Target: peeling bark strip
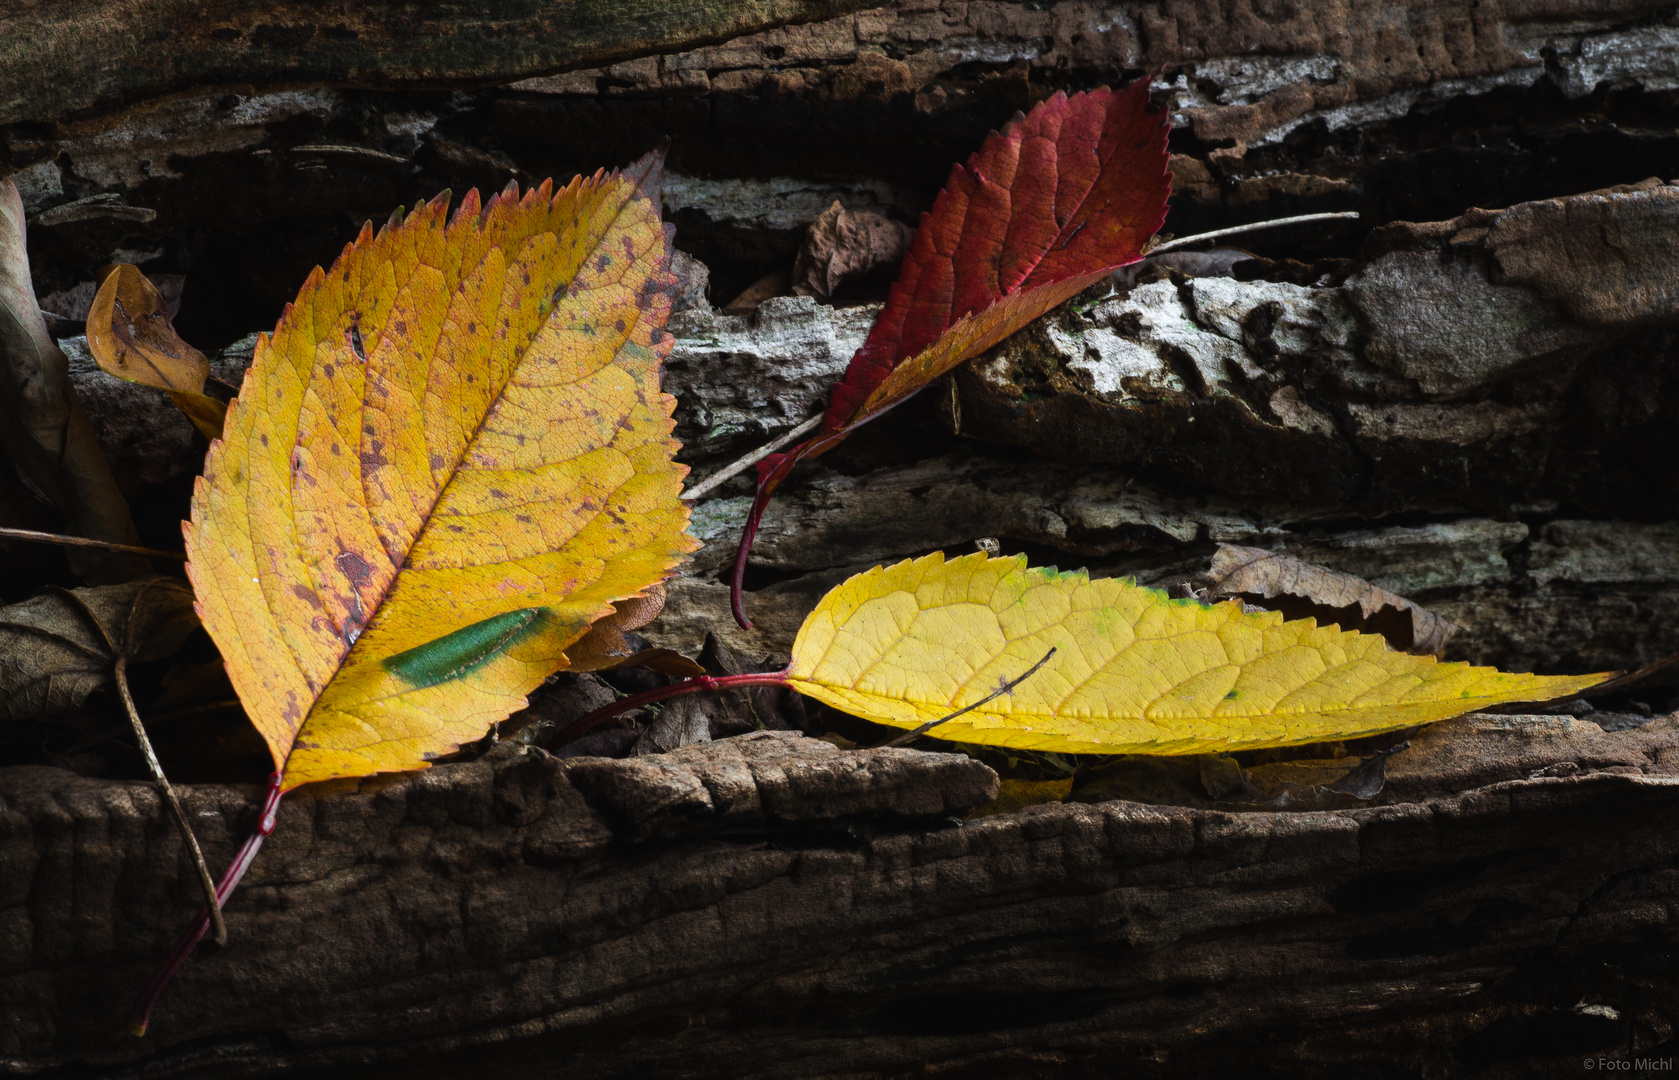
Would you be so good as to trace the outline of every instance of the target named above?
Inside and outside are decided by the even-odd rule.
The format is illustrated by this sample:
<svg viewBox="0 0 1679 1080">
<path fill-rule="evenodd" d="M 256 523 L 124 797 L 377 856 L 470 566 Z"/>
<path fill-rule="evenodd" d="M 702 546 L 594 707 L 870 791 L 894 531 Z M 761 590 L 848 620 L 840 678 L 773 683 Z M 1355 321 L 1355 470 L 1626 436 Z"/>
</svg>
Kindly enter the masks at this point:
<svg viewBox="0 0 1679 1080">
<path fill-rule="evenodd" d="M 1518 1057 L 1517 1075 L 1565 1075 L 1532 1041 L 1500 1050 L 1510 1025 L 1573 1022 L 1581 998 L 1616 1012 L 1577 1054 L 1643 1052 L 1673 1025 L 1670 912 L 1679 901 L 1679 728 L 1671 717 L 1620 734 L 1562 717 L 1471 716 L 1432 727 L 1387 761 L 1387 786 L 1365 809 L 1254 814 L 1115 800 L 1091 783 L 1069 801 L 955 825 L 951 819 L 998 796 L 996 775 L 969 757 L 908 751 L 844 751 L 787 733 L 760 733 L 640 759 L 558 759 L 509 743 L 480 760 L 288 799 L 247 888 L 225 911 L 241 947 L 188 965 L 145 1041 L 126 1039 L 112 1021 L 196 891 L 158 798 L 147 785 L 86 780 L 49 768 L 0 772 L 0 848 L 8 932 L 0 941 L 0 1067 L 17 1076 L 259 1077 L 382 1064 L 410 1076 L 739 1077 L 744 1054 L 760 1078 L 830 1075 L 1023 1075 L 1053 1045 L 1065 1076 L 1187 1076 L 1335 1065 L 1354 1074 L 1480 1076 L 1474 1065 Z M 258 810 L 259 789 L 196 785 L 182 796 L 213 861 L 224 862 Z"/>
<path fill-rule="evenodd" d="M 452 5 L 348 5 L 332 7 L 254 0 L 203 7 L 156 0 L 117 7 L 95 0 L 41 5 L 22 0 L 0 1 L 0 88 L 0 123 L 47 120 L 109 104 L 225 85 L 315 84 L 392 88 L 481 85 L 689 48 L 794 22 L 830 18 L 868 6 L 868 0 L 628 0 L 503 0 L 468 16 Z"/>
</svg>

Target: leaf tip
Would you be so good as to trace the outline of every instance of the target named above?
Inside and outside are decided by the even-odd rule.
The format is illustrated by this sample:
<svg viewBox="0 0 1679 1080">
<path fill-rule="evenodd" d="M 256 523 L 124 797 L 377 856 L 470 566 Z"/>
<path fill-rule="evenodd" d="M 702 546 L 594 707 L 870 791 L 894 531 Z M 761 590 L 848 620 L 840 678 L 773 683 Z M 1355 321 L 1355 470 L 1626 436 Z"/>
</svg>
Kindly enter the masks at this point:
<svg viewBox="0 0 1679 1080">
<path fill-rule="evenodd" d="M 464 223 L 475 220 L 481 225 L 484 214 L 496 205 L 498 199 L 493 196 L 488 206 L 482 206 L 478 188 L 471 188 L 460 201 L 454 213 L 449 217 L 449 225 L 451 229 L 459 227 Z"/>
</svg>

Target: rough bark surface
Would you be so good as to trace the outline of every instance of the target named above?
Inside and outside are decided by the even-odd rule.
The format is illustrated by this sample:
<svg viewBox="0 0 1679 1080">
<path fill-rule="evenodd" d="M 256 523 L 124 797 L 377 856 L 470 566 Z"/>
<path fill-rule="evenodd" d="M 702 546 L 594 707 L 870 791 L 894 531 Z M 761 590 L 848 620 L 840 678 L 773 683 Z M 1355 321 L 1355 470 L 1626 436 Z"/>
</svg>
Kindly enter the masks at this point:
<svg viewBox="0 0 1679 1080">
<path fill-rule="evenodd" d="M 685 48 L 793 21 L 826 18 L 865 6 L 866 0 L 618 0 L 570 0 L 560 5 L 510 0 L 463 10 L 450 5 L 355 5 L 339 8 L 259 0 L 204 6 L 161 0 L 118 6 L 91 0 L 46 5 L 9 0 L 0 9 L 7 31 L 0 50 L 0 123 L 49 120 L 94 108 L 180 92 L 214 88 L 309 84 L 407 88 L 478 85 Z"/>
<path fill-rule="evenodd" d="M 755 633 L 735 628 L 720 579 L 745 514 L 746 477 L 695 506 L 699 552 L 645 638 L 698 656 L 707 633 L 761 669 L 827 588 L 867 565 L 996 537 L 1007 551 L 1180 590 L 1197 588 L 1219 543 L 1265 548 L 1364 579 L 1457 623 L 1446 657 L 1547 672 L 1636 668 L 1679 650 L 1679 489 L 1675 488 L 1679 14 L 1654 0 L 1549 0 L 1519 4 L 904 0 L 862 11 L 852 2 L 502 5 L 486 16 L 374 7 L 322 17 L 254 0 L 208 14 L 130 4 L 137 30 L 88 21 L 110 5 L 0 3 L 0 158 L 28 207 L 34 283 L 146 543 L 170 549 L 205 445 L 165 399 L 100 373 L 76 338 L 95 266 L 119 260 L 185 279 L 176 325 L 231 383 L 308 271 L 399 204 L 620 165 L 672 137 L 666 201 L 688 284 L 665 382 L 696 479 L 813 415 L 875 317 L 873 304 L 779 296 L 738 317 L 713 310 L 793 262 L 810 225 L 834 204 L 907 227 L 983 134 L 1044 97 L 1161 71 L 1160 98 L 1174 113 L 1172 234 L 1319 210 L 1359 210 L 1360 222 L 1243 235 L 1240 250 L 1167 255 L 1061 310 L 794 479 L 770 509 L 746 578 Z M 143 1043 L 117 1035 L 121 1009 L 198 900 L 194 879 L 150 787 L 39 768 L 0 769 L 0 1072 L 30 1076 L 927 1076 L 1579 1076 L 1583 1057 L 1679 1057 L 1679 731 L 1672 686 L 1654 680 L 1606 713 L 1572 701 L 1551 716 L 1472 716 L 1415 734 L 1408 749 L 1325 747 L 1319 759 L 1123 759 L 1079 770 L 1069 802 L 961 820 L 999 794 L 997 775 L 967 756 L 847 749 L 784 732 L 722 738 L 793 705 L 692 711 L 603 728 L 559 760 L 508 742 L 473 762 L 289 796 L 277 830 L 230 909 L 231 947 L 189 964 Z M 251 825 L 255 790 L 199 784 L 185 800 L 218 867 Z M 537 700 L 526 735 L 562 727 L 612 692 L 587 678 Z M 124 64 L 75 60 L 137 43 Z"/>
<path fill-rule="evenodd" d="M 1371 234 L 1359 259 L 1314 285 L 1170 276 L 1109 300 L 1072 306 L 961 370 L 945 407 L 952 429 L 991 442 L 1015 443 L 1069 461 L 1156 465 L 1176 483 L 1378 516 L 1422 505 L 1465 505 L 1488 511 L 1557 497 L 1597 511 L 1671 516 L 1679 507 L 1679 480 L 1670 475 L 1679 402 L 1670 383 L 1672 328 L 1679 320 L 1674 236 L 1679 234 L 1679 188 L 1653 181 L 1636 189 L 1519 204 L 1503 212 L 1476 211 L 1448 222 L 1392 224 Z"/>
<path fill-rule="evenodd" d="M 194 899 L 176 836 L 147 787 L 93 782 L 44 768 L 0 773 L 0 861 L 5 862 L 1 1053 L 11 1075 L 258 1076 L 352 1066 L 419 1077 L 515 1066 L 531 1075 L 844 1076 L 1061 1074 L 1179 1075 L 1197 1063 L 1292 1068 L 1519 1076 L 1589 1053 L 1641 1052 L 1673 1034 L 1673 909 L 1679 900 L 1679 724 L 1668 718 L 1619 734 L 1564 717 L 1470 717 L 1428 730 L 1390 760 L 1388 790 L 1364 809 L 1255 815 L 1122 801 L 1073 802 L 962 822 L 955 817 L 996 795 L 995 775 L 967 757 L 899 751 L 845 751 L 791 734 L 762 733 L 650 758 L 561 760 L 509 743 L 479 761 L 293 797 L 229 914 L 230 947 L 184 969 L 143 1044 L 118 1034 L 121 1007 Z M 199 786 L 183 797 L 213 859 L 225 859 L 255 810 L 255 791 Z"/>
</svg>

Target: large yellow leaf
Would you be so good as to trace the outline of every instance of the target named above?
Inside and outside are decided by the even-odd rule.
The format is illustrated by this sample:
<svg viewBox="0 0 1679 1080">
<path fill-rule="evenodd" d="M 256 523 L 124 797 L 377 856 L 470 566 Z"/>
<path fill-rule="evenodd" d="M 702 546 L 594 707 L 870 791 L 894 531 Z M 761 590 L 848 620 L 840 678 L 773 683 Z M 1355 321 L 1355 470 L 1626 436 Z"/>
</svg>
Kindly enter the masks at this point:
<svg viewBox="0 0 1679 1080">
<path fill-rule="evenodd" d="M 692 548 L 678 491 L 686 469 L 672 463 L 672 399 L 660 392 L 659 368 L 672 338 L 662 330 L 675 288 L 655 191 L 659 160 L 651 156 L 631 169 L 519 195 L 513 188 L 481 208 L 473 192 L 450 218 L 442 197 L 375 235 L 367 227 L 327 273 L 315 270 L 271 337 L 263 339 L 196 489 L 187 540 L 199 608 L 249 715 L 271 748 L 286 789 L 329 778 L 417 768 L 469 741 L 524 704 L 524 695 L 566 662 L 564 651 L 617 602 L 654 586 Z"/>
<path fill-rule="evenodd" d="M 839 709 L 893 726 L 913 728 L 982 700 L 1056 650 L 1048 663 L 1012 691 L 935 729 L 941 739 L 1056 752 L 1183 754 L 1345 739 L 1432 722 L 1500 703 L 1553 698 L 1578 692 L 1608 677 L 1512 674 L 1393 651 L 1380 636 L 1348 632 L 1272 612 L 1246 613 L 1240 604 L 1176 600 L 1123 579 L 1091 580 L 1084 573 L 1027 567 L 1024 556 L 991 559 L 979 553 L 948 562 L 937 554 L 856 575 L 826 595 L 800 628 L 787 684 Z"/>
</svg>

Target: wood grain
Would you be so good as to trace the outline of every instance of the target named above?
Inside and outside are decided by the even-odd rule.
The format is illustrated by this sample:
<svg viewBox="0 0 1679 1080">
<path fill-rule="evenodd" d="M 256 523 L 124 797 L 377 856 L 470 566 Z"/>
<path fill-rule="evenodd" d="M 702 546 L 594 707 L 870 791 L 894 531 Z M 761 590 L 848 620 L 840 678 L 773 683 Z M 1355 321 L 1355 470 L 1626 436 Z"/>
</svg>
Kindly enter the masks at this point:
<svg viewBox="0 0 1679 1080">
<path fill-rule="evenodd" d="M 44 4 L 21 0 L 0 1 L 0 124 L 46 120 L 166 94 L 234 86 L 318 85 L 393 88 L 483 85 L 687 49 L 786 24 L 830 18 L 869 6 L 870 0 L 504 0 L 465 6 L 431 0 L 412 3 L 329 4 L 304 0 L 223 0 L 204 4 L 181 0 L 142 0 L 119 4 L 101 0 L 69 0 Z"/>
</svg>

